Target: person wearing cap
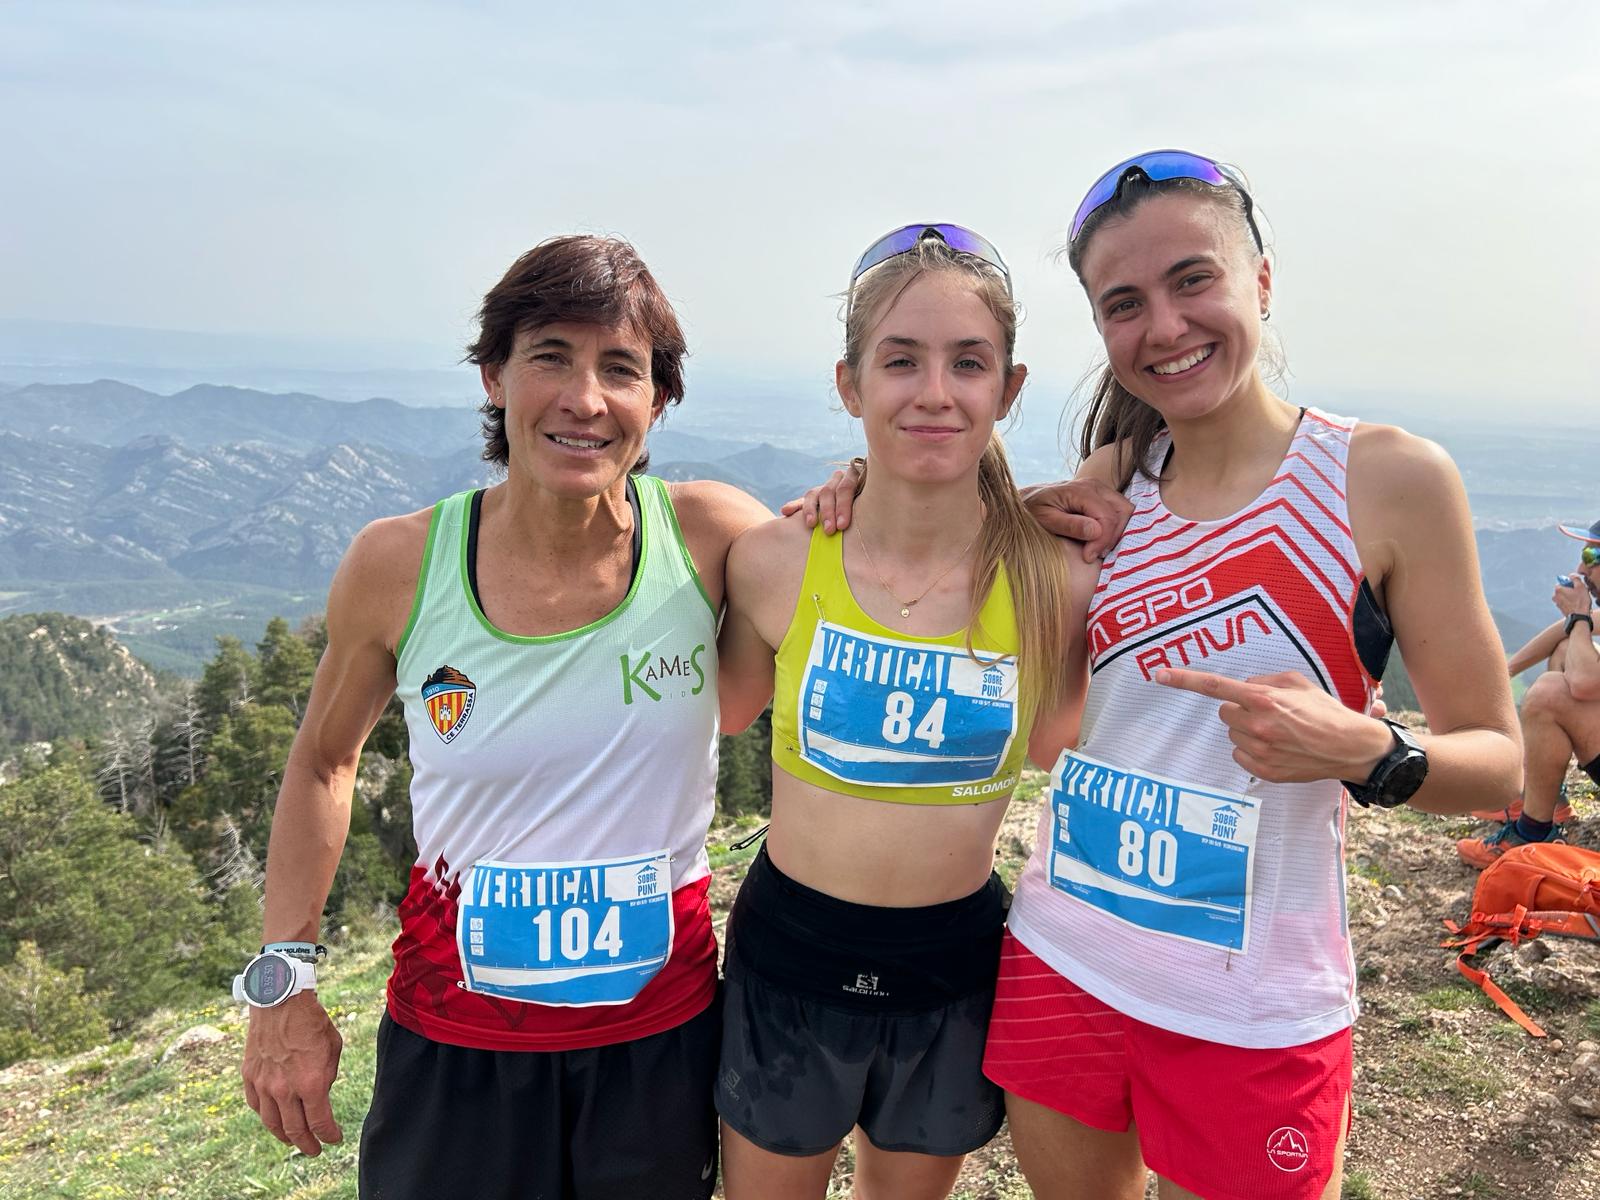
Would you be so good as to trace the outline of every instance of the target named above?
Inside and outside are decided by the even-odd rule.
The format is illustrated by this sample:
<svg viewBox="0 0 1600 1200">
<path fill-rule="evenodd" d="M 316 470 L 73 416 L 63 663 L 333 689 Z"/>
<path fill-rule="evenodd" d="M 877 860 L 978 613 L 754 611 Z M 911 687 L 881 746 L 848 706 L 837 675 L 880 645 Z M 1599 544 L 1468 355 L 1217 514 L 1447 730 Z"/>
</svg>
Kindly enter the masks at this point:
<svg viewBox="0 0 1600 1200">
<path fill-rule="evenodd" d="M 1560 532 L 1583 543 L 1576 571 L 1555 587 L 1551 598 L 1559 613 L 1556 619 L 1508 658 L 1508 672 L 1514 677 L 1543 660 L 1547 667 L 1525 694 L 1520 712 L 1524 751 L 1524 791 L 1521 799 L 1507 808 L 1474 813 L 1477 817 L 1501 822 L 1500 830 L 1488 836 L 1458 840 L 1458 853 L 1467 864 L 1484 868 L 1511 848 L 1532 842 L 1565 842 L 1563 826 L 1576 816 L 1565 799 L 1563 783 L 1569 763 L 1575 756 L 1583 772 L 1600 785 L 1600 655 L 1594 640 L 1596 599 L 1600 597 L 1600 522 L 1588 526 L 1560 525 Z"/>
</svg>

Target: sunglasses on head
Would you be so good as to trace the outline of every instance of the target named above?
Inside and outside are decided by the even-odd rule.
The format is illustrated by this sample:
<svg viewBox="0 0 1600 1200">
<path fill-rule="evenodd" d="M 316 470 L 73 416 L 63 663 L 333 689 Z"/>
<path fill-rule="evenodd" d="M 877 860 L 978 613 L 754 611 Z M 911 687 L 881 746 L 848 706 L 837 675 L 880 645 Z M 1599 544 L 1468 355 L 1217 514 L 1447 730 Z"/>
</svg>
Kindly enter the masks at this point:
<svg viewBox="0 0 1600 1200">
<path fill-rule="evenodd" d="M 1236 188 L 1243 199 L 1244 212 L 1258 251 L 1264 253 L 1264 245 L 1253 215 L 1253 201 L 1237 177 L 1212 159 L 1182 150 L 1167 149 L 1145 153 L 1118 164 L 1101 176 L 1088 191 L 1074 215 L 1069 232 L 1069 243 L 1077 240 L 1087 219 L 1098 209 L 1117 198 L 1129 178 L 1142 178 L 1149 183 L 1174 179 L 1189 179 L 1215 186 Z"/>
<path fill-rule="evenodd" d="M 989 241 L 973 231 L 959 225 L 944 223 L 922 223 L 902 226 L 876 239 L 859 257 L 850 275 L 850 288 L 852 292 L 855 284 L 866 272 L 892 258 L 912 251 L 924 240 L 938 240 L 957 252 L 972 255 L 994 267 L 1000 272 L 1006 285 L 1008 296 L 1012 294 L 1011 273 L 998 249 Z"/>
</svg>

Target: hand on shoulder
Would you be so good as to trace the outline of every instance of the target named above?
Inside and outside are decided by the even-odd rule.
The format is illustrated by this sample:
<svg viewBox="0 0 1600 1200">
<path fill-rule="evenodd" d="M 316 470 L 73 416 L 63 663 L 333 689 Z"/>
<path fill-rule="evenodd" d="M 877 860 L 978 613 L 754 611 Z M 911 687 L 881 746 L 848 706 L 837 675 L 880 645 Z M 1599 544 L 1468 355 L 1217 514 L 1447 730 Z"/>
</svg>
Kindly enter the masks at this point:
<svg viewBox="0 0 1600 1200">
<path fill-rule="evenodd" d="M 1083 561 L 1099 562 L 1115 544 L 1132 515 L 1133 507 L 1116 485 L 1116 446 L 1108 445 L 1097 450 L 1084 460 L 1073 480 L 1022 488 L 1021 495 L 1031 514 L 1048 532 L 1082 545 L 1075 548 Z"/>
</svg>

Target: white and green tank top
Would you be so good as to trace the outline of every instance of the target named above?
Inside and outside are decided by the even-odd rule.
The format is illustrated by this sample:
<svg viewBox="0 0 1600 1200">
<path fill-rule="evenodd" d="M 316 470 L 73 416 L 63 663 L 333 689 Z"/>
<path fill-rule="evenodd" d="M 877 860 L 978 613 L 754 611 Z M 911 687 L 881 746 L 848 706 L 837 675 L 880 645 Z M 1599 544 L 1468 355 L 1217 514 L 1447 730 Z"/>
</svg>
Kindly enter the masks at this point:
<svg viewBox="0 0 1600 1200">
<path fill-rule="evenodd" d="M 517 636 L 498 629 L 484 616 L 470 585 L 467 562 L 473 492 L 454 495 L 435 506 L 411 617 L 397 649 L 397 691 L 404 704 L 414 773 L 410 789 L 418 857 L 405 904 L 390 990 L 391 1012 L 417 1031 L 468 1044 L 518 1045 L 510 1029 L 484 1039 L 500 1022 L 473 992 L 471 946 L 463 939 L 457 959 L 456 898 L 478 864 L 581 864 L 665 854 L 674 894 L 709 875 L 704 841 L 713 813 L 717 766 L 716 616 L 691 560 L 663 481 L 636 477 L 641 546 L 630 590 L 614 610 L 584 627 L 548 636 Z M 678 914 L 675 959 L 706 957 L 681 954 L 686 912 Z"/>
</svg>

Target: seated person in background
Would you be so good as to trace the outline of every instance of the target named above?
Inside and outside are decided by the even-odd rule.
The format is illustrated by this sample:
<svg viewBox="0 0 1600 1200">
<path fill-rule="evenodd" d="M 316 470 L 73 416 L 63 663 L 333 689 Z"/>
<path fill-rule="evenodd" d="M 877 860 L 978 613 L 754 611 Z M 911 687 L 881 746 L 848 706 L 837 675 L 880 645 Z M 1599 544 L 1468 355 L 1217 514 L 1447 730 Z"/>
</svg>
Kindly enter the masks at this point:
<svg viewBox="0 0 1600 1200">
<path fill-rule="evenodd" d="M 1600 785 L 1600 656 L 1594 640 L 1595 600 L 1600 597 L 1600 520 L 1586 528 L 1560 526 L 1563 533 L 1583 541 L 1577 572 L 1554 590 L 1553 600 L 1560 616 L 1508 659 L 1508 671 L 1514 677 L 1544 659 L 1548 668 L 1525 693 L 1520 711 L 1524 750 L 1524 799 L 1506 809 L 1475 813 L 1479 818 L 1503 821 L 1501 830 L 1487 837 L 1459 840 L 1458 853 L 1470 865 L 1484 868 L 1509 849 L 1528 842 L 1565 841 L 1562 825 L 1575 817 L 1565 800 L 1562 786 L 1569 761 L 1575 756 L 1587 775 Z"/>
</svg>

